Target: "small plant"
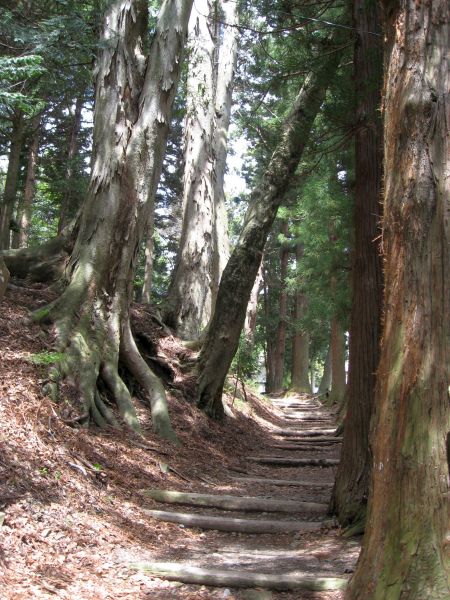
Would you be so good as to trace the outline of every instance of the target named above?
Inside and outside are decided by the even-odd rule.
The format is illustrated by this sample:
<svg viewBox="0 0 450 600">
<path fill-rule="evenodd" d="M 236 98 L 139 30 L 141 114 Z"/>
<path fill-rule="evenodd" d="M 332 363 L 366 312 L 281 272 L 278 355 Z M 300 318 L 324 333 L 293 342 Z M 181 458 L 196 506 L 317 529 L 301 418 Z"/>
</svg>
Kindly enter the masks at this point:
<svg viewBox="0 0 450 600">
<path fill-rule="evenodd" d="M 39 473 L 42 477 L 46 477 L 49 473 L 49 471 L 47 467 L 43 467 L 39 468 Z"/>
<path fill-rule="evenodd" d="M 38 365 L 49 365 L 54 364 L 62 360 L 64 356 L 62 353 L 54 352 L 44 351 L 39 353 L 33 354 L 26 359 L 33 364 Z"/>
<path fill-rule="evenodd" d="M 93 466 L 96 472 L 101 472 L 102 470 L 102 468 L 100 464 L 99 463 L 95 463 Z"/>
</svg>

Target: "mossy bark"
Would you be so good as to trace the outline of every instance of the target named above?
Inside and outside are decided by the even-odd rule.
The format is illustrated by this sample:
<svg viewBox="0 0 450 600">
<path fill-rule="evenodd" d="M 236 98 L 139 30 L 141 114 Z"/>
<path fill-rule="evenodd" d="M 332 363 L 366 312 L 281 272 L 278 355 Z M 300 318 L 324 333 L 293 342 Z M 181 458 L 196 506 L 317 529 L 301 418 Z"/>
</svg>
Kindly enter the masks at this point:
<svg viewBox="0 0 450 600">
<path fill-rule="evenodd" d="M 448 49 L 450 44 L 450 6 L 446 0 L 424 3 L 406 0 L 384 2 L 384 20 L 386 39 L 386 74 L 384 100 L 385 166 L 383 241 L 385 265 L 384 320 L 380 364 L 377 377 L 375 411 L 372 427 L 374 461 L 363 550 L 346 598 L 350 600 L 443 600 L 450 598 L 450 566 L 448 542 L 449 506 L 448 434 L 450 430 L 449 382 L 450 300 L 449 286 L 450 244 L 448 180 L 450 168 L 448 109 L 450 105 Z"/>
<path fill-rule="evenodd" d="M 143 56 L 142 42 L 146 32 L 147 3 L 143 0 L 116 0 L 109 4 L 104 18 L 99 56 L 97 60 L 92 173 L 88 195 L 80 218 L 79 233 L 67 267 L 69 284 L 61 296 L 51 305 L 48 317 L 55 323 L 59 351 L 64 353 L 59 375 L 73 385 L 84 408 L 100 426 L 109 420 L 98 401 L 97 380 L 101 378 L 114 399 L 125 422 L 135 430 L 140 430 L 129 392 L 118 372 L 119 358 L 122 352 L 127 365 L 152 400 L 156 393 L 158 410 L 153 415 L 154 430 L 175 441 L 175 435 L 171 429 L 163 387 L 155 384 L 155 377 L 139 355 L 130 334 L 129 308 L 132 297 L 132 284 L 137 257 L 149 215 L 153 209 L 154 196 L 161 169 L 172 106 L 180 70 L 181 57 L 192 1 L 173 0 L 163 3 L 148 57 Z"/>
</svg>

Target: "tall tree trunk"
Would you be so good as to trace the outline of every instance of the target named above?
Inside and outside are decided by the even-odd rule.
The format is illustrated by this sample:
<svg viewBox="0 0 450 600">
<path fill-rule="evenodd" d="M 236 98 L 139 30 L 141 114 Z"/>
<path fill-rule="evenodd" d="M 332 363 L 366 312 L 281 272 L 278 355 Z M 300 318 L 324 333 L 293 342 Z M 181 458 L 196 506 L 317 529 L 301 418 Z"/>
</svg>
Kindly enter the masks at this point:
<svg viewBox="0 0 450 600">
<path fill-rule="evenodd" d="M 81 127 L 82 115 L 82 111 L 84 103 L 84 95 L 80 95 L 76 100 L 74 113 L 67 146 L 67 160 L 65 190 L 60 205 L 58 225 L 58 235 L 68 225 L 70 221 L 75 215 L 81 204 L 81 199 L 76 197 L 73 184 L 74 174 L 74 161 L 77 154 Z"/>
<path fill-rule="evenodd" d="M 366 532 L 361 556 L 347 594 L 348 600 L 424 600 L 447 600 L 450 596 L 449 513 L 449 491 L 450 405 L 448 395 L 450 376 L 450 293 L 449 286 L 450 240 L 448 183 L 450 174 L 449 129 L 450 86 L 448 50 L 450 46 L 450 6 L 447 0 L 438 0 L 428 3 L 410 0 L 384 2 L 384 20 L 386 39 L 384 197 L 383 246 L 385 263 L 384 318 L 380 362 L 377 376 L 372 434 L 373 460 Z"/>
<path fill-rule="evenodd" d="M 332 374 L 331 369 L 332 369 L 331 362 L 331 344 L 329 344 L 324 364 L 324 368 L 323 373 L 319 387 L 318 392 L 319 394 L 323 394 L 331 389 Z"/>
<path fill-rule="evenodd" d="M 215 103 L 215 123 L 213 145 L 215 163 L 213 188 L 215 216 L 214 223 L 214 245 L 212 283 L 212 311 L 213 313 L 222 274 L 230 255 L 228 231 L 228 220 L 225 202 L 224 187 L 224 179 L 227 161 L 228 143 L 228 134 L 231 116 L 233 83 L 238 51 L 239 30 L 237 26 L 239 22 L 239 3 L 234 0 L 222 0 L 220 4 L 223 15 L 223 19 L 226 24 L 220 48 L 218 64 Z"/>
<path fill-rule="evenodd" d="M 338 319 L 334 317 L 331 322 L 331 334 L 330 338 L 331 352 L 331 364 L 332 378 L 330 400 L 331 403 L 335 403 L 339 405 L 343 404 L 346 388 L 345 359 L 345 333 L 343 328 Z"/>
<path fill-rule="evenodd" d="M 32 203 L 34 199 L 36 183 L 36 171 L 41 130 L 40 128 L 41 116 L 39 115 L 32 119 L 31 128 L 32 128 L 31 139 L 28 155 L 28 160 L 26 176 L 23 197 L 18 206 L 16 221 L 19 229 L 13 233 L 13 248 L 23 248 L 28 246 L 28 237 L 31 220 Z"/>
<path fill-rule="evenodd" d="M 22 148 L 25 131 L 25 124 L 23 112 L 19 110 L 15 112 L 12 122 L 11 140 L 9 153 L 8 166 L 3 197 L 3 201 L 0 207 L 0 250 L 8 250 L 10 247 L 10 223 L 13 214 L 17 191 L 21 152 Z"/>
<path fill-rule="evenodd" d="M 153 276 L 153 267 L 154 259 L 153 255 L 154 251 L 154 241 L 153 237 L 154 223 L 154 212 L 152 211 L 149 217 L 149 221 L 147 225 L 147 233 L 145 247 L 145 255 L 144 278 L 142 289 L 142 296 L 141 301 L 146 304 L 151 304 L 151 296 Z"/>
<path fill-rule="evenodd" d="M 356 111 L 357 125 L 355 139 L 355 204 L 354 215 L 355 237 L 352 271 L 352 302 L 349 353 L 349 373 L 343 446 L 331 506 L 343 526 L 365 519 L 371 463 L 371 454 L 369 448 L 369 428 L 374 400 L 375 376 L 378 365 L 381 330 L 382 266 L 378 240 L 381 210 L 382 158 L 382 128 L 379 110 L 381 99 L 382 71 L 382 38 L 372 34 L 381 31 L 377 3 L 354 0 L 354 23 L 357 34 L 354 62 L 357 107 Z"/>
<path fill-rule="evenodd" d="M 202 329 L 207 325 L 211 316 L 211 294 L 213 283 L 212 269 L 214 240 L 213 233 L 215 214 L 213 184 L 214 157 L 213 152 L 214 96 L 214 71 L 215 43 L 212 27 L 213 5 L 211 0 L 197 0 L 193 9 L 189 25 L 190 58 L 187 85 L 187 108 L 185 134 L 182 231 L 178 256 L 167 297 L 164 313 L 164 319 L 183 339 L 195 339 L 199 337 Z"/>
<path fill-rule="evenodd" d="M 159 380 L 150 370 L 137 350 L 130 329 L 129 308 L 132 297 L 134 271 L 145 228 L 153 208 L 156 189 L 161 170 L 173 102 L 179 77 L 184 40 L 192 1 L 167 0 L 162 6 L 147 60 L 142 53 L 142 38 L 147 32 L 147 2 L 143 0 L 115 0 L 109 4 L 105 16 L 96 71 L 96 88 L 92 171 L 89 191 L 81 216 L 78 236 L 68 266 L 70 281 L 65 291 L 53 304 L 37 313 L 35 318 L 54 320 L 59 349 L 64 354 L 54 378 L 66 377 L 65 381 L 75 386 L 85 411 L 100 425 L 113 421 L 96 388 L 97 378 L 102 379 L 117 403 L 125 422 L 137 430 L 139 426 L 129 393 L 118 373 L 119 357 L 147 394 L 151 403 L 154 429 L 164 437 L 175 439 L 168 416 L 164 388 Z"/>
<path fill-rule="evenodd" d="M 284 220 L 281 225 L 281 233 L 283 236 L 282 246 L 280 250 L 280 287 L 278 303 L 278 320 L 276 334 L 274 353 L 274 368 L 273 387 L 272 392 L 278 394 L 283 392 L 283 383 L 285 360 L 286 337 L 287 323 L 287 301 L 288 299 L 286 287 L 286 282 L 289 253 L 289 248 L 285 243 L 284 239 L 288 233 L 288 221 Z"/>
<path fill-rule="evenodd" d="M 331 74 L 336 70 L 339 62 L 339 52 L 328 52 L 316 70 L 307 77 L 282 128 L 280 140 L 260 182 L 251 194 L 249 207 L 244 222 L 242 233 L 222 275 L 215 312 L 199 357 L 198 366 L 198 406 L 205 410 L 210 417 L 219 418 L 223 417 L 222 391 L 226 375 L 238 346 L 240 333 L 244 323 L 247 304 L 260 264 L 266 240 L 277 212 L 281 200 L 298 165 L 313 122 L 323 100 Z"/>
<path fill-rule="evenodd" d="M 291 382 L 291 389 L 296 392 L 301 393 L 311 393 L 311 385 L 309 379 L 309 335 L 301 330 L 299 324 L 299 320 L 305 311 L 306 303 L 306 298 L 300 291 L 296 291 L 295 295 L 294 314 L 294 330 L 292 344 L 292 359 Z M 302 244 L 297 243 L 296 248 L 296 255 L 297 267 L 302 257 L 303 251 Z"/>
<path fill-rule="evenodd" d="M 265 392 L 269 393 L 273 390 L 274 372 L 274 350 L 275 346 L 274 337 L 271 330 L 270 323 L 270 284 L 268 274 L 268 270 L 266 267 L 265 261 L 262 260 L 259 271 L 257 272 L 262 272 L 263 278 L 264 303 L 265 325 L 265 370 L 266 374 L 265 385 Z"/>
</svg>

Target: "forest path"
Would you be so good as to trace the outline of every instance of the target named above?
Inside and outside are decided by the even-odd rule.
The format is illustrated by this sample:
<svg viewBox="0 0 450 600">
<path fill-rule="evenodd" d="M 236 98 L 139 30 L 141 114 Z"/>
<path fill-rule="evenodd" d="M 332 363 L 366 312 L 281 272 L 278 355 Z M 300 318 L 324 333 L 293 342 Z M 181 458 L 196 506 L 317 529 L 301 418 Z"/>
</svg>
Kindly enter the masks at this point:
<svg viewBox="0 0 450 600">
<path fill-rule="evenodd" d="M 335 465 L 340 453 L 340 439 L 334 436 L 335 422 L 333 413 L 311 398 L 293 396 L 272 400 L 274 412 L 280 417 L 278 427 L 270 431 L 270 441 L 263 455 L 258 448 L 259 461 L 251 456 L 235 471 L 224 472 L 222 480 L 202 488 L 201 493 L 183 493 L 179 490 L 145 490 L 144 495 L 158 501 L 160 510 L 146 510 L 149 518 L 175 523 L 182 528 L 202 529 L 200 536 L 176 547 L 163 547 L 157 556 L 148 556 L 134 565 L 138 570 L 173 581 L 210 586 L 221 586 L 222 593 L 211 588 L 211 598 L 245 598 L 340 599 L 357 555 L 355 544 L 339 537 L 335 525 L 326 513 L 334 478 Z"/>
</svg>

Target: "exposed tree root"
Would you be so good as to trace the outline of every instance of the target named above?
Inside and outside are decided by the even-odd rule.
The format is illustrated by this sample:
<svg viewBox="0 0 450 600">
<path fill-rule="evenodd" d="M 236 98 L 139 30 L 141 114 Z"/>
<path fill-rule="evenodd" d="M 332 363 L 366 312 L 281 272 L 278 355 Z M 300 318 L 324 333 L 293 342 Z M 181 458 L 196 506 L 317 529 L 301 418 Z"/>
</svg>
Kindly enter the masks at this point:
<svg viewBox="0 0 450 600">
<path fill-rule="evenodd" d="M 256 587 L 284 591 L 294 590 L 315 591 L 338 590 L 346 588 L 348 580 L 340 577 L 318 576 L 300 572 L 268 574 L 264 573 L 255 573 L 244 571 L 201 568 L 179 563 L 158 563 L 137 563 L 130 566 L 134 568 L 152 573 L 157 576 L 163 577 L 169 580 L 202 585 L 226 587 L 252 588 Z"/>
<path fill-rule="evenodd" d="M 176 436 L 171 427 L 164 388 L 161 382 L 152 372 L 138 351 L 131 332 L 128 316 L 120 318 L 120 311 L 115 311 L 101 301 L 85 299 L 84 285 L 70 287 L 70 294 L 64 293 L 55 302 L 35 312 L 33 318 L 40 322 L 54 323 L 57 336 L 57 348 L 63 357 L 51 371 L 47 390 L 56 402 L 59 398 L 58 390 L 62 381 L 67 382 L 76 392 L 84 410 L 99 427 L 119 427 L 118 421 L 100 396 L 97 385 L 100 379 L 104 383 L 116 405 L 125 424 L 136 432 L 140 432 L 140 426 L 129 390 L 118 373 L 119 353 L 123 362 L 150 398 L 153 426 L 156 433 L 173 442 L 177 442 Z"/>
</svg>

